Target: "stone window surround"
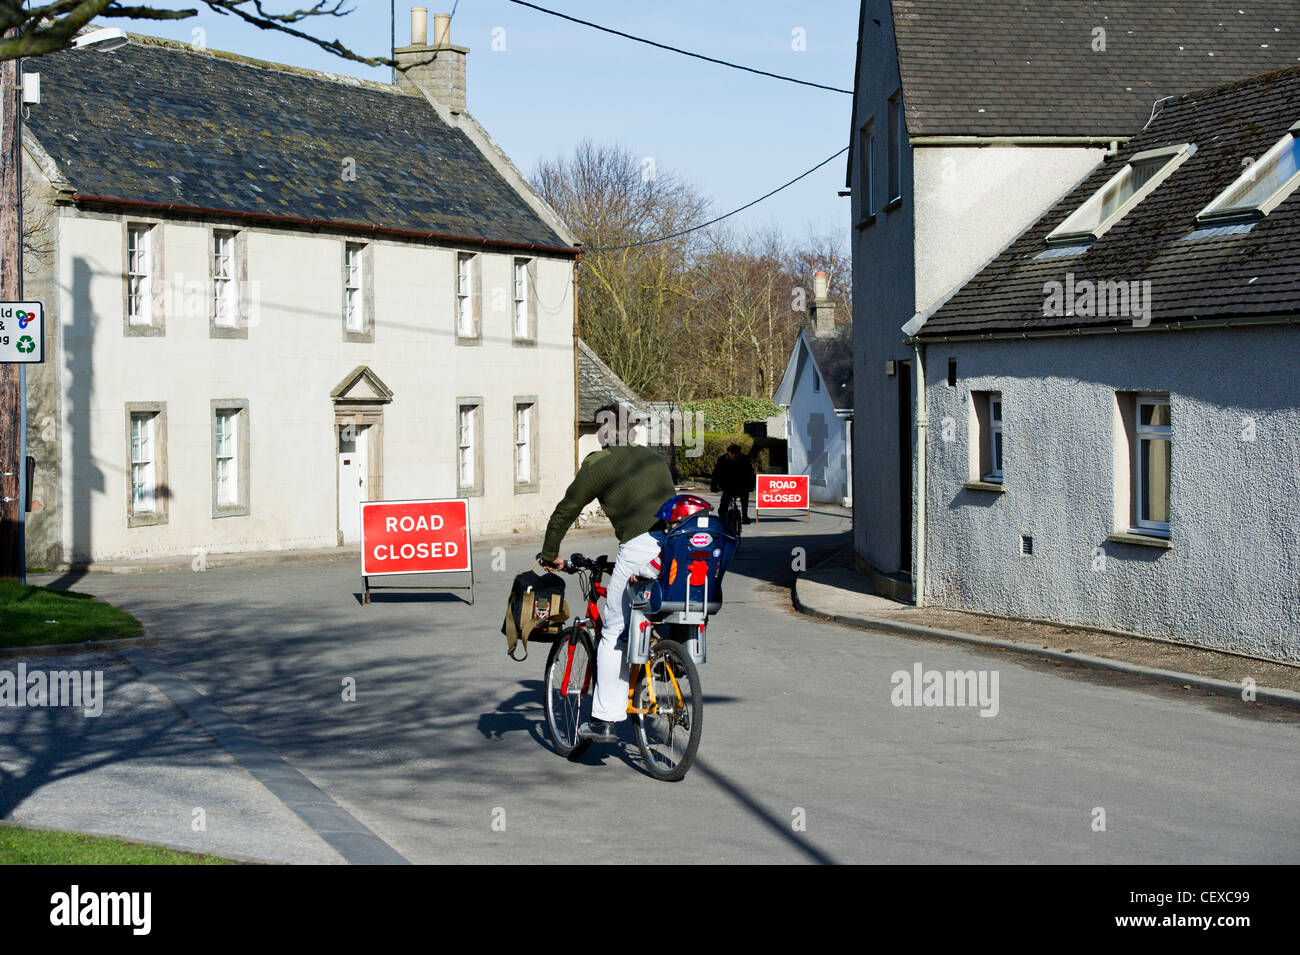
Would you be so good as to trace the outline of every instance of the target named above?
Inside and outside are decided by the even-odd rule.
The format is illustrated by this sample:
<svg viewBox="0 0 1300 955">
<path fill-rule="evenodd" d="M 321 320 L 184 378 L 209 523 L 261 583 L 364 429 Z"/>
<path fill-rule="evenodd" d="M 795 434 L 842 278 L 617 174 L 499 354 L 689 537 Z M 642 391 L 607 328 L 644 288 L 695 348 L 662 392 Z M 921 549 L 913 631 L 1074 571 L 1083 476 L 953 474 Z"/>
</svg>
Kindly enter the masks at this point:
<svg viewBox="0 0 1300 955">
<path fill-rule="evenodd" d="M 169 486 L 167 479 L 168 463 L 166 402 L 126 402 L 125 409 L 126 512 L 128 528 L 157 525 L 168 523 Z M 134 510 L 131 475 L 132 471 L 131 425 L 133 416 L 138 414 L 152 414 L 154 418 L 153 452 L 154 466 L 154 510 L 137 514 Z"/>
<path fill-rule="evenodd" d="M 461 396 L 456 398 L 453 426 L 456 454 L 454 461 L 457 493 L 464 497 L 484 496 L 484 448 L 483 444 L 484 424 L 484 399 L 480 396 Z M 473 448 L 474 452 L 474 484 L 469 486 L 460 484 L 460 414 L 466 407 L 473 407 L 476 411 L 474 422 Z"/>
<path fill-rule="evenodd" d="M 206 256 L 208 264 L 208 310 L 210 339 L 248 339 L 249 317 L 247 231 L 238 227 L 214 225 L 208 228 Z M 228 233 L 234 235 L 236 323 L 232 326 L 218 325 L 216 321 L 214 295 L 215 290 L 214 261 L 214 246 L 216 233 Z"/>
<path fill-rule="evenodd" d="M 137 216 L 121 218 L 122 258 L 123 333 L 128 337 L 165 337 L 166 297 L 167 291 L 163 237 L 165 220 Z M 151 321 L 147 324 L 131 324 L 129 312 L 129 232 L 131 227 L 149 226 L 150 251 L 149 255 L 150 279 Z"/>
<path fill-rule="evenodd" d="M 340 260 L 340 315 L 343 342 L 374 343 L 375 328 L 374 243 L 357 241 L 345 238 L 341 241 Z M 349 328 L 347 320 L 347 254 L 349 247 L 361 247 L 361 292 L 362 326 L 359 330 Z"/>
<path fill-rule="evenodd" d="M 250 422 L 249 401 L 245 399 L 212 399 L 210 403 L 212 519 L 239 516 L 250 515 L 250 489 L 249 485 L 250 467 Z M 234 504 L 222 504 L 218 502 L 217 485 L 216 437 L 216 422 L 218 412 L 239 411 L 236 438 L 236 452 L 238 501 Z"/>
<path fill-rule="evenodd" d="M 515 396 L 512 403 L 511 430 L 512 442 L 512 482 L 515 494 L 528 493 L 535 493 L 539 491 L 539 466 L 540 460 L 538 426 L 540 419 L 538 412 L 539 402 L 537 395 Z M 518 471 L 517 414 L 519 407 L 530 406 L 532 410 L 529 423 L 530 460 L 530 481 L 520 483 L 517 479 Z"/>
<path fill-rule="evenodd" d="M 535 347 L 537 343 L 538 324 L 537 276 L 538 270 L 535 264 L 540 261 L 537 257 L 512 256 L 510 260 L 510 312 L 509 316 L 511 337 L 513 345 L 523 347 Z M 517 333 L 515 315 L 515 268 L 520 261 L 524 264 L 527 285 L 525 301 L 527 330 L 526 335 L 521 337 Z"/>
<path fill-rule="evenodd" d="M 453 250 L 452 266 L 453 304 L 452 310 L 453 338 L 457 345 L 477 346 L 482 344 L 482 315 L 484 254 L 462 249 Z M 469 277 L 470 287 L 469 299 L 471 311 L 472 333 L 468 336 L 462 336 L 460 328 L 459 305 L 459 264 L 462 256 L 468 256 L 470 273 Z"/>
</svg>

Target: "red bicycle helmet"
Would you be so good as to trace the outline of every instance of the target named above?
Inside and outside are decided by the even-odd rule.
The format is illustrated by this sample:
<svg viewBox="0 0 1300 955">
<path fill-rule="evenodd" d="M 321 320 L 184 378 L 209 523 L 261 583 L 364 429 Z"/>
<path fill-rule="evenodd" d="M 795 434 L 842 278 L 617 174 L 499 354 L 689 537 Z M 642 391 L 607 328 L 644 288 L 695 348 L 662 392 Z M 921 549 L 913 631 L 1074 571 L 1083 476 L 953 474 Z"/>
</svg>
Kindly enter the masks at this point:
<svg viewBox="0 0 1300 955">
<path fill-rule="evenodd" d="M 686 518 L 699 513 L 711 511 L 712 507 L 706 500 L 694 495 L 685 494 L 673 497 L 664 504 L 656 515 L 658 519 L 666 522 L 670 527 L 675 525 Z"/>
</svg>

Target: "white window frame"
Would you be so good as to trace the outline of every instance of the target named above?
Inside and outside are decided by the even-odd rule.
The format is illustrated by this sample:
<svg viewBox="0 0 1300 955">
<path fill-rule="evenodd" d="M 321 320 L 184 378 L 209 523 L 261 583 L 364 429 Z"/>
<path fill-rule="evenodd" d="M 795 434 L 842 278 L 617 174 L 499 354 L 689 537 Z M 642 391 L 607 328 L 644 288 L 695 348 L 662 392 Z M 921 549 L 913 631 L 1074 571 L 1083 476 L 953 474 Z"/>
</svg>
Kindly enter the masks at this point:
<svg viewBox="0 0 1300 955">
<path fill-rule="evenodd" d="M 1284 154 L 1294 149 L 1300 150 L 1300 120 L 1289 128 L 1286 134 L 1261 157 L 1252 164 L 1197 215 L 1197 224 L 1221 223 L 1257 220 L 1266 216 L 1300 186 L 1300 164 L 1295 172 L 1274 191 L 1259 202 L 1245 203 L 1229 200 L 1243 185 L 1256 183 L 1262 174 L 1267 174 L 1268 167 L 1279 162 Z"/>
<path fill-rule="evenodd" d="M 344 253 L 344 313 L 346 331 L 353 333 L 364 333 L 365 327 L 364 284 L 365 280 L 364 267 L 365 244 L 346 242 Z"/>
<path fill-rule="evenodd" d="M 478 487 L 477 451 L 477 439 L 478 417 L 483 409 L 480 404 L 458 404 L 457 423 L 457 481 L 459 490 L 466 490 Z"/>
<path fill-rule="evenodd" d="M 1097 240 L 1123 218 L 1196 152 L 1195 144 L 1185 143 L 1175 146 L 1157 148 L 1136 153 L 1078 208 L 1047 235 L 1046 242 L 1050 245 L 1068 245 Z M 1162 160 L 1163 164 L 1158 167 L 1151 177 L 1108 214 L 1089 227 L 1085 227 L 1085 223 L 1091 223 L 1110 193 L 1122 186 L 1133 173 L 1135 165 L 1158 162 Z"/>
<path fill-rule="evenodd" d="M 131 502 L 133 514 L 156 514 L 157 490 L 157 412 L 132 412 L 130 416 Z"/>
<path fill-rule="evenodd" d="M 472 253 L 457 252 L 456 270 L 456 333 L 458 338 L 475 338 L 474 304 L 473 300 L 475 257 Z"/>
<path fill-rule="evenodd" d="M 534 484 L 535 478 L 533 471 L 533 445 L 534 405 L 530 401 L 515 404 L 515 484 Z"/>
<path fill-rule="evenodd" d="M 1000 459 L 1004 457 L 1003 418 L 1002 412 L 1003 398 L 1001 392 L 988 392 L 988 412 L 989 472 L 981 478 L 991 483 L 1003 483 L 1003 469 L 1000 465 Z"/>
<path fill-rule="evenodd" d="M 141 223 L 127 223 L 127 300 L 128 324 L 137 327 L 153 325 L 152 288 L 153 225 Z"/>
<path fill-rule="evenodd" d="M 533 278 L 529 275 L 528 267 L 532 259 L 516 258 L 512 261 L 512 282 L 513 308 L 512 312 L 513 336 L 516 341 L 526 341 L 533 339 L 532 328 L 531 301 L 530 292 Z"/>
<path fill-rule="evenodd" d="M 237 233 L 232 230 L 213 229 L 212 233 L 211 260 L 213 291 L 213 321 L 216 326 L 222 328 L 236 328 L 239 324 L 239 304 L 236 245 Z"/>
<path fill-rule="evenodd" d="M 241 503 L 239 481 L 239 447 L 241 410 L 233 409 L 220 409 L 216 412 L 215 433 L 216 503 L 218 507 L 235 507 Z"/>
<path fill-rule="evenodd" d="M 1168 458 L 1171 478 L 1172 476 L 1172 424 L 1171 403 L 1168 395 L 1158 394 L 1138 394 L 1134 402 L 1133 503 L 1134 529 L 1162 536 L 1170 536 L 1170 524 L 1166 521 L 1152 521 L 1145 516 L 1147 502 L 1143 492 L 1144 476 L 1142 448 L 1144 442 L 1159 440 L 1169 442 Z M 1142 425 L 1142 408 L 1160 406 L 1170 410 L 1170 425 Z"/>
</svg>

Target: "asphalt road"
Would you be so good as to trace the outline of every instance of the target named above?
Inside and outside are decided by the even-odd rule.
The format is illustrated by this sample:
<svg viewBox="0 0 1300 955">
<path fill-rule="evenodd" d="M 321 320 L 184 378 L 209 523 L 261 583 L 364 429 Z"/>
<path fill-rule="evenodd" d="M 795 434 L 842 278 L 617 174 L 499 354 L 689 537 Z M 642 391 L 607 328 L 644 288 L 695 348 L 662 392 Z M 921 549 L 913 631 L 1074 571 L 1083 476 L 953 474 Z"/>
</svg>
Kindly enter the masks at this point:
<svg viewBox="0 0 1300 955">
<path fill-rule="evenodd" d="M 576 764 L 558 758 L 547 746 L 540 707 L 544 644 L 522 665 L 508 660 L 499 630 L 510 579 L 531 562 L 540 542 L 527 538 L 497 554 L 475 549 L 477 603 L 469 607 L 459 595 L 391 592 L 362 607 L 357 566 L 351 561 L 140 575 L 88 575 L 72 585 L 128 608 L 165 642 L 152 655 L 411 862 L 909 862 L 1295 863 L 1300 853 L 1300 717 L 1277 708 L 1244 705 L 1129 678 L 956 645 L 861 631 L 800 616 L 789 607 L 792 550 L 802 546 L 810 560 L 847 541 L 848 515 L 822 511 L 811 524 L 785 520 L 751 528 L 728 578 L 726 606 L 710 627 L 710 657 L 701 674 L 706 699 L 703 742 L 692 774 L 675 785 L 647 777 L 627 727 L 620 747 L 594 747 Z M 92 733 L 77 733 L 82 715 L 0 712 L 0 812 L 17 821 L 54 825 L 75 815 L 84 828 L 256 858 L 338 862 L 335 852 L 122 661 L 110 665 L 109 697 Z M 924 668 L 997 673 L 997 714 L 986 718 L 973 706 L 894 706 L 892 673 Z M 569 537 L 563 552 L 613 553 L 614 539 L 586 532 Z M 192 814 L 201 799 L 220 806 L 204 832 L 193 831 Z M 348 678 L 355 680 L 355 702 L 342 699 Z"/>
</svg>

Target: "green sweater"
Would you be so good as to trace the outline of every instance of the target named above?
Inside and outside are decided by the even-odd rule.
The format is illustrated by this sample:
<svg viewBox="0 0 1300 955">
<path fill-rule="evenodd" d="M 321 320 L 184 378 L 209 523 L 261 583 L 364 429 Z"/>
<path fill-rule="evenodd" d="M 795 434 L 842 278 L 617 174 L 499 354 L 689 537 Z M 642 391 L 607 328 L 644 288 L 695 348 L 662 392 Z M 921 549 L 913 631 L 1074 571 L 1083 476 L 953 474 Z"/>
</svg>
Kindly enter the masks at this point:
<svg viewBox="0 0 1300 955">
<path fill-rule="evenodd" d="M 650 530 L 656 522 L 656 514 L 663 504 L 677 494 L 666 462 L 659 454 L 645 447 L 633 445 L 609 446 L 588 455 L 549 520 L 542 552 L 543 560 L 555 560 L 564 536 L 585 506 L 597 499 L 614 528 L 619 542 L 623 543 Z"/>
</svg>

